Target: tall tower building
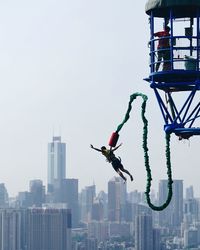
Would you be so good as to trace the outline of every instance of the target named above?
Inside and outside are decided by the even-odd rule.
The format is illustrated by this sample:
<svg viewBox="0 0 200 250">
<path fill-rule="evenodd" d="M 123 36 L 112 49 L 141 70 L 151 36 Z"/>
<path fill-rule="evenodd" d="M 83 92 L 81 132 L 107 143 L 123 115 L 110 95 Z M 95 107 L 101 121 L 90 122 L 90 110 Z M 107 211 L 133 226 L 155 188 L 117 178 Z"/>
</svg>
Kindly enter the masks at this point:
<svg viewBox="0 0 200 250">
<path fill-rule="evenodd" d="M 54 186 L 56 182 L 58 187 L 60 182 L 61 184 L 61 180 L 66 178 L 66 144 L 61 142 L 61 136 L 55 136 L 57 137 L 53 137 L 53 141 L 50 143 L 48 143 L 48 192 L 53 192 Z"/>
<path fill-rule="evenodd" d="M 159 228 L 153 228 L 153 250 L 160 250 L 161 248 L 161 229 Z"/>
<path fill-rule="evenodd" d="M 96 198 L 93 203 L 91 213 L 91 220 L 94 221 L 92 220 L 99 221 L 103 221 L 104 217 L 104 208 L 103 204 L 100 199 Z"/>
<path fill-rule="evenodd" d="M 186 199 L 193 199 L 194 197 L 194 195 L 193 186 L 189 186 L 191 187 L 186 188 Z"/>
<path fill-rule="evenodd" d="M 190 199 L 185 199 L 184 202 L 184 207 L 183 211 L 184 215 L 184 219 L 188 218 L 187 219 L 187 221 L 189 221 L 192 225 L 192 222 L 194 222 L 198 221 L 199 209 L 199 207 L 198 200 L 194 198 L 192 200 L 192 198 Z"/>
<path fill-rule="evenodd" d="M 108 183 L 108 220 L 111 221 L 120 221 L 123 208 L 125 206 L 126 198 L 126 182 L 124 185 L 123 180 L 119 177 L 113 177 Z"/>
<path fill-rule="evenodd" d="M 79 220 L 79 213 L 78 194 L 78 179 L 64 179 L 63 181 L 62 179 L 62 184 L 61 188 L 62 198 L 61 202 L 66 203 L 67 203 L 67 208 L 71 209 L 72 217 L 72 227 L 74 228 L 78 226 Z"/>
<path fill-rule="evenodd" d="M 144 214 L 143 215 L 139 215 L 136 217 L 135 228 L 135 249 L 138 250 L 153 250 L 153 230 L 152 219 L 152 215 L 148 215 Z"/>
<path fill-rule="evenodd" d="M 183 218 L 183 180 L 173 180 L 173 196 L 171 201 L 168 207 L 159 213 L 159 225 L 165 227 L 178 227 L 181 225 Z M 168 186 L 168 181 L 166 180 L 160 180 L 159 187 L 159 204 L 162 204 L 166 199 L 168 191 L 167 184 Z"/>
<path fill-rule="evenodd" d="M 84 187 L 86 188 L 82 190 L 80 198 L 81 214 L 81 220 L 85 222 L 89 222 L 91 218 L 92 208 L 93 203 L 96 196 L 96 186 L 94 185 L 90 186 Z"/>
</svg>

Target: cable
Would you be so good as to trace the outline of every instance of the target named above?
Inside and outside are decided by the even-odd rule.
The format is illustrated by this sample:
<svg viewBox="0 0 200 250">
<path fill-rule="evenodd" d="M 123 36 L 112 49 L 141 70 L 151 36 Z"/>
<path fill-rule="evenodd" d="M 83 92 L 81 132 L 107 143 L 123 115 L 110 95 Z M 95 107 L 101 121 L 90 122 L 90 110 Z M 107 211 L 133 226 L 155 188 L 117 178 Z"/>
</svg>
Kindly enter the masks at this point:
<svg viewBox="0 0 200 250">
<path fill-rule="evenodd" d="M 124 119 L 121 124 L 118 125 L 116 132 L 114 132 L 110 139 L 109 145 L 113 147 L 115 146 L 119 137 L 119 132 L 123 127 L 130 117 L 130 113 L 132 108 L 132 103 L 138 96 L 142 97 L 143 101 L 141 107 L 141 115 L 143 123 L 143 143 L 142 145 L 144 153 L 144 161 L 146 169 L 147 177 L 147 179 L 146 192 L 145 192 L 147 203 L 151 209 L 158 211 L 161 211 L 165 209 L 169 204 L 172 198 L 173 193 L 172 186 L 173 182 L 172 177 L 170 154 L 170 134 L 166 134 L 165 138 L 166 140 L 166 148 L 165 152 L 166 156 L 167 174 L 168 178 L 168 195 L 166 200 L 163 204 L 159 206 L 155 206 L 151 201 L 150 195 L 152 178 L 148 152 L 149 151 L 147 143 L 148 133 L 148 121 L 145 116 L 146 106 L 146 105 L 148 98 L 147 96 L 141 93 L 136 92 L 130 96 L 130 98 L 127 111 L 125 115 Z"/>
</svg>

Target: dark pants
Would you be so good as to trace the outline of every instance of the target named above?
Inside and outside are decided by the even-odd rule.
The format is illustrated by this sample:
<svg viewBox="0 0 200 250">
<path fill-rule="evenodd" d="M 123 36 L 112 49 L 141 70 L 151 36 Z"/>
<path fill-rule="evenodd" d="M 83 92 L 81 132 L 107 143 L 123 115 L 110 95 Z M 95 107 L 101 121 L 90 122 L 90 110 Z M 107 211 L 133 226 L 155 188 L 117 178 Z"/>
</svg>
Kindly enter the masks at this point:
<svg viewBox="0 0 200 250">
<path fill-rule="evenodd" d="M 112 165 L 115 171 L 117 171 L 119 169 L 123 170 L 124 168 L 121 162 L 118 158 L 114 158 L 111 162 Z"/>
<path fill-rule="evenodd" d="M 167 50 L 158 50 L 157 55 L 158 57 L 156 66 L 156 70 L 157 72 L 159 68 L 162 60 L 163 60 L 163 71 L 168 70 L 172 69 L 171 68 L 171 63 L 169 62 L 170 58 L 170 51 L 169 49 Z"/>
<path fill-rule="evenodd" d="M 123 164 L 122 166 L 121 160 L 115 157 L 116 158 L 112 159 L 111 163 L 115 171 L 119 173 L 122 177 L 122 178 L 126 178 L 122 176 L 124 175 L 118 170 L 122 170 L 121 171 L 126 173 L 127 174 L 132 178 L 132 176 L 129 172 L 128 170 L 124 169 Z"/>
</svg>

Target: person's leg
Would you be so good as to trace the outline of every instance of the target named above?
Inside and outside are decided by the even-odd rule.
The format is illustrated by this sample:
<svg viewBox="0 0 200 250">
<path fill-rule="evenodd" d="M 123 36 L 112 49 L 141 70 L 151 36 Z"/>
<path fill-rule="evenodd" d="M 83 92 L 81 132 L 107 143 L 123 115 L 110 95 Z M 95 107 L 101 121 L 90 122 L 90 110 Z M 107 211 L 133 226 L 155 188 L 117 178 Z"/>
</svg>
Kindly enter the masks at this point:
<svg viewBox="0 0 200 250">
<path fill-rule="evenodd" d="M 162 51 L 160 51 L 158 50 L 157 54 L 157 58 L 156 69 L 156 73 L 158 71 L 161 63 L 162 57 Z"/>
<path fill-rule="evenodd" d="M 165 50 L 167 51 L 163 51 L 163 71 L 170 70 L 171 70 L 170 54 L 170 50 Z"/>
<path fill-rule="evenodd" d="M 119 169 L 115 171 L 122 177 L 120 178 L 124 178 L 123 179 L 126 183 L 126 178 L 120 170 Z"/>
<path fill-rule="evenodd" d="M 125 169 L 121 163 L 120 170 L 124 172 L 130 176 L 131 181 L 133 181 L 133 177 L 128 170 Z"/>
<path fill-rule="evenodd" d="M 120 170 L 121 164 L 120 160 L 117 158 L 116 158 L 112 161 L 112 165 L 115 171 L 122 177 L 125 182 L 126 180 L 126 178 Z"/>
</svg>

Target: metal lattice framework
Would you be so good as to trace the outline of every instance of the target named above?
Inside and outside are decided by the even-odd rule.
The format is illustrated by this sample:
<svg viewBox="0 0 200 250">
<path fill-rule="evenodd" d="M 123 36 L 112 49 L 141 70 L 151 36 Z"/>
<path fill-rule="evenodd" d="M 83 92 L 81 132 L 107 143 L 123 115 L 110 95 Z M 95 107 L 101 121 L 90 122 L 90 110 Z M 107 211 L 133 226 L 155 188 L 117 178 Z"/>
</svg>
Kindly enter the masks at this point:
<svg viewBox="0 0 200 250">
<path fill-rule="evenodd" d="M 199 68 L 200 54 L 200 9 L 199 5 L 193 12 L 190 18 L 191 13 L 186 11 L 180 19 L 180 13 L 177 14 L 176 8 L 162 7 L 163 12 L 162 16 L 158 13 L 156 9 L 148 10 L 147 14 L 150 15 L 150 32 L 151 38 L 149 42 L 150 48 L 150 76 L 144 80 L 149 82 L 151 87 L 154 91 L 156 97 L 165 123 L 164 128 L 166 133 L 174 133 L 179 136 L 186 139 L 194 135 L 200 135 L 200 125 L 198 125 L 200 114 L 200 100 L 199 96 L 200 84 L 200 72 Z M 163 20 L 163 27 L 170 26 L 170 32 L 169 36 L 155 38 L 155 19 L 161 22 Z M 176 22 L 181 22 L 186 34 L 176 35 Z M 166 38 L 169 42 L 170 46 L 165 48 L 158 48 L 159 40 L 165 40 Z M 167 60 L 163 59 L 162 62 L 158 59 L 158 53 L 169 53 Z M 157 65 L 163 63 L 163 69 L 159 71 Z M 189 27 L 184 27 L 186 18 L 189 24 Z M 180 99 L 180 98 L 184 91 L 184 98 Z M 184 56 L 180 56 L 180 54 L 184 54 Z M 180 103 L 176 103 L 178 99 Z"/>
</svg>

